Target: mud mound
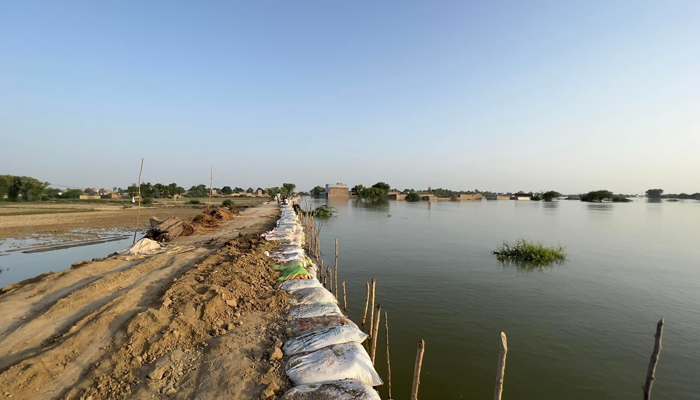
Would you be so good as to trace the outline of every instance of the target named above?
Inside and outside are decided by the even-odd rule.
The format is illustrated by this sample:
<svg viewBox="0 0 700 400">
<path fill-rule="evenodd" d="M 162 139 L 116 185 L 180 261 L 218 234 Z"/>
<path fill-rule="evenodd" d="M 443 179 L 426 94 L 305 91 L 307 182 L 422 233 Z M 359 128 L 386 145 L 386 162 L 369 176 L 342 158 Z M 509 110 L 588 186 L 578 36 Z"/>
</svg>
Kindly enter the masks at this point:
<svg viewBox="0 0 700 400">
<path fill-rule="evenodd" d="M 233 219 L 234 214 L 230 211 L 225 209 L 218 208 L 211 211 L 210 211 L 208 215 L 216 219 L 221 221 L 225 221 Z"/>
</svg>

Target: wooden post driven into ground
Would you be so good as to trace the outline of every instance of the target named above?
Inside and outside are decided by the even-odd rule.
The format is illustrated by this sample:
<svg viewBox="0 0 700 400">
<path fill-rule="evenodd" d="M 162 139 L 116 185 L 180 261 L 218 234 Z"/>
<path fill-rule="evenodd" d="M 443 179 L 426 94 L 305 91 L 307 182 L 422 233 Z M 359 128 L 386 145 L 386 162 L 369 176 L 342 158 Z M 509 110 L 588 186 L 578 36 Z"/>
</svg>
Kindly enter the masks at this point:
<svg viewBox="0 0 700 400">
<path fill-rule="evenodd" d="M 388 375 L 388 399 L 390 400 L 392 399 L 391 374 L 390 350 L 389 339 L 389 329 L 388 318 L 388 314 L 385 310 L 385 316 L 386 338 L 387 361 Z"/>
<path fill-rule="evenodd" d="M 367 316 L 369 303 L 370 297 L 370 283 L 366 282 L 367 295 L 366 296 L 366 303 L 365 308 L 362 325 L 363 329 L 364 330 L 366 323 Z"/>
<path fill-rule="evenodd" d="M 503 389 L 504 377 L 506 361 L 506 357 L 508 349 L 507 344 L 507 338 L 505 333 L 501 332 L 501 349 L 499 355 L 497 374 L 496 385 L 494 396 L 494 400 L 501 400 Z"/>
<path fill-rule="evenodd" d="M 336 298 L 337 300 L 339 295 L 338 288 L 338 240 L 336 237 L 335 242 L 335 292 Z"/>
<path fill-rule="evenodd" d="M 139 176 L 138 183 L 138 206 L 136 223 L 133 241 L 132 244 L 134 244 L 135 243 L 138 230 L 140 216 L 141 200 L 141 181 L 144 162 L 144 158 L 142 158 Z"/>
<path fill-rule="evenodd" d="M 346 282 L 342 282 L 343 293 L 344 305 L 344 310 L 347 311 L 347 304 L 346 287 Z"/>
<path fill-rule="evenodd" d="M 376 293 L 376 279 L 372 279 L 372 292 L 371 305 L 370 332 L 370 337 L 372 334 L 372 329 L 374 326 L 375 303 Z"/>
<path fill-rule="evenodd" d="M 420 383 L 420 378 L 425 347 L 425 341 L 421 339 L 418 345 L 418 349 L 414 369 L 414 373 L 412 389 L 411 396 L 411 400 L 418 400 L 418 391 Z"/>
<path fill-rule="evenodd" d="M 207 214 L 208 212 L 209 214 L 212 197 L 213 178 L 213 167 L 212 165 L 211 170 L 210 185 L 209 198 L 207 208 Z"/>
<path fill-rule="evenodd" d="M 656 369 L 658 363 L 659 357 L 662 347 L 662 342 L 664 323 L 664 319 L 658 320 L 655 336 L 655 343 L 649 365 L 645 384 L 643 387 L 644 396 L 644 400 L 649 400 L 651 397 L 652 386 L 655 379 L 655 375 Z"/>
<path fill-rule="evenodd" d="M 375 363 L 376 356 L 377 340 L 379 330 L 381 315 L 381 306 L 377 304 L 377 320 L 375 326 L 372 327 L 372 340 L 371 355 L 371 359 L 374 366 Z"/>
</svg>

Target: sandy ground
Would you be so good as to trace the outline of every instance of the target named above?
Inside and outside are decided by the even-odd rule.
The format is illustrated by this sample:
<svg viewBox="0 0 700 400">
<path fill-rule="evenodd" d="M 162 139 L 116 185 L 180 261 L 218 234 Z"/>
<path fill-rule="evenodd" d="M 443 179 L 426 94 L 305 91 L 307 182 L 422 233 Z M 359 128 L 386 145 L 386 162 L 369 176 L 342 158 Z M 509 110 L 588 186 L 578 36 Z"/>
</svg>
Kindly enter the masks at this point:
<svg viewBox="0 0 700 400">
<path fill-rule="evenodd" d="M 237 399 L 273 398 L 291 385 L 284 374 L 284 359 L 278 348 L 290 333 L 287 326 L 288 296 L 274 289 L 276 274 L 269 267 L 270 260 L 261 254 L 272 245 L 258 240 L 258 234 L 272 225 L 279 213 L 276 205 L 268 204 L 246 210 L 238 218 L 222 223 L 219 228 L 178 240 L 174 244 L 194 246 L 192 251 L 175 255 L 162 254 L 136 261 L 128 261 L 112 258 L 7 287 L 0 296 L 0 395 L 17 399 L 202 399 L 218 398 Z"/>
<path fill-rule="evenodd" d="M 35 234 L 53 234 L 70 232 L 76 229 L 111 229 L 122 228 L 132 230 L 136 227 L 137 211 L 135 207 L 125 209 L 123 205 L 107 203 L 103 204 L 97 203 L 65 203 L 61 204 L 43 203 L 10 203 L 4 202 L 0 208 L 0 239 L 13 238 L 20 238 Z M 183 201 L 176 203 L 171 201 L 159 204 L 155 207 L 142 207 L 139 222 L 140 227 L 148 227 L 150 216 L 159 219 L 175 216 L 185 219 L 189 219 L 202 212 L 204 208 L 195 206 L 186 206 Z M 234 199 L 237 205 L 257 205 L 267 199 Z M 218 205 L 222 202 L 218 200 L 213 203 Z"/>
</svg>

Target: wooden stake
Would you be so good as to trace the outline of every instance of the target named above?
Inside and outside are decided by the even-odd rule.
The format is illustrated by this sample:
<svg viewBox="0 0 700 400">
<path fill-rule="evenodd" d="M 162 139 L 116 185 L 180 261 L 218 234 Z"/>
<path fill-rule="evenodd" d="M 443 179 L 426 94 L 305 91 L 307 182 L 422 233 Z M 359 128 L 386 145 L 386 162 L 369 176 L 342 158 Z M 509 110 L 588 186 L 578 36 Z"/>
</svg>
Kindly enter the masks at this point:
<svg viewBox="0 0 700 400">
<path fill-rule="evenodd" d="M 338 299 L 339 292 L 338 291 L 338 240 L 336 237 L 335 242 L 335 291 L 336 299 Z"/>
<path fill-rule="evenodd" d="M 391 369 L 390 354 L 389 335 L 388 314 L 385 310 L 385 317 L 386 339 L 387 362 L 388 374 L 388 399 L 390 400 L 392 399 L 391 382 Z"/>
<path fill-rule="evenodd" d="M 414 369 L 414 373 L 412 389 L 411 400 L 418 400 L 418 391 L 420 383 L 420 378 L 425 347 L 425 341 L 421 339 L 418 345 L 418 349 Z"/>
<path fill-rule="evenodd" d="M 375 364 L 377 344 L 377 339 L 379 330 L 381 315 L 381 306 L 377 304 L 377 320 L 375 326 L 373 327 L 372 342 L 371 355 L 371 359 L 374 366 Z"/>
<path fill-rule="evenodd" d="M 347 311 L 347 305 L 346 288 L 346 282 L 342 282 L 343 293 L 344 303 L 344 310 Z"/>
<path fill-rule="evenodd" d="M 208 205 L 207 206 L 207 213 L 209 213 L 212 198 L 212 194 L 213 190 L 212 191 L 213 183 L 213 167 L 212 165 L 211 170 L 210 189 Z"/>
<path fill-rule="evenodd" d="M 141 181 L 144 162 L 144 158 L 142 158 L 138 182 L 138 204 L 137 217 L 134 236 L 132 244 L 134 244 L 135 243 L 138 230 L 140 216 L 141 200 Z"/>
<path fill-rule="evenodd" d="M 649 400 L 651 397 L 652 386 L 655 379 L 655 374 L 660 354 L 662 347 L 662 342 L 664 323 L 664 319 L 658 320 L 655 336 L 655 343 L 649 365 L 645 384 L 643 387 L 644 396 L 644 400 Z"/>
<path fill-rule="evenodd" d="M 329 281 L 330 291 L 333 295 L 333 271 L 331 267 L 328 267 L 329 273 Z M 337 299 L 337 294 L 336 297 Z"/>
<path fill-rule="evenodd" d="M 370 283 L 366 281 L 366 287 L 367 291 L 366 298 L 366 303 L 365 308 L 362 325 L 363 329 L 364 330 L 366 323 L 367 316 L 370 297 Z"/>
<path fill-rule="evenodd" d="M 506 361 L 506 357 L 508 350 L 507 342 L 507 338 L 505 333 L 501 332 L 501 348 L 499 356 L 497 373 L 496 386 L 494 396 L 494 400 L 501 400 L 503 389 L 504 378 Z"/>
<path fill-rule="evenodd" d="M 370 337 L 372 334 L 372 329 L 374 326 L 375 305 L 376 291 L 376 279 L 372 279 L 372 291 L 371 308 L 370 329 Z"/>
</svg>

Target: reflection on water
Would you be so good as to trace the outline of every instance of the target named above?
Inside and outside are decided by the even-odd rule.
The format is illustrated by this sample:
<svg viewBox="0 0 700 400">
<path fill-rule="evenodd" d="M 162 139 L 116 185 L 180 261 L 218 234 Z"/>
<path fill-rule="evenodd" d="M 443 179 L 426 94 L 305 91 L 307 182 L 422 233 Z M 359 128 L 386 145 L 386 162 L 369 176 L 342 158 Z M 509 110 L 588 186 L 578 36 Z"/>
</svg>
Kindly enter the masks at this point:
<svg viewBox="0 0 700 400">
<path fill-rule="evenodd" d="M 499 259 L 499 263 L 500 262 L 504 268 L 514 268 L 520 271 L 527 272 L 539 272 L 552 270 L 556 266 L 564 265 L 564 261 L 556 261 L 546 264 L 511 260 Z"/>
<path fill-rule="evenodd" d="M 662 199 L 648 198 L 646 198 L 646 202 L 649 203 L 662 203 Z"/>
<path fill-rule="evenodd" d="M 586 203 L 587 209 L 590 211 L 606 211 L 604 212 L 612 211 L 614 206 L 612 203 Z"/>
</svg>

